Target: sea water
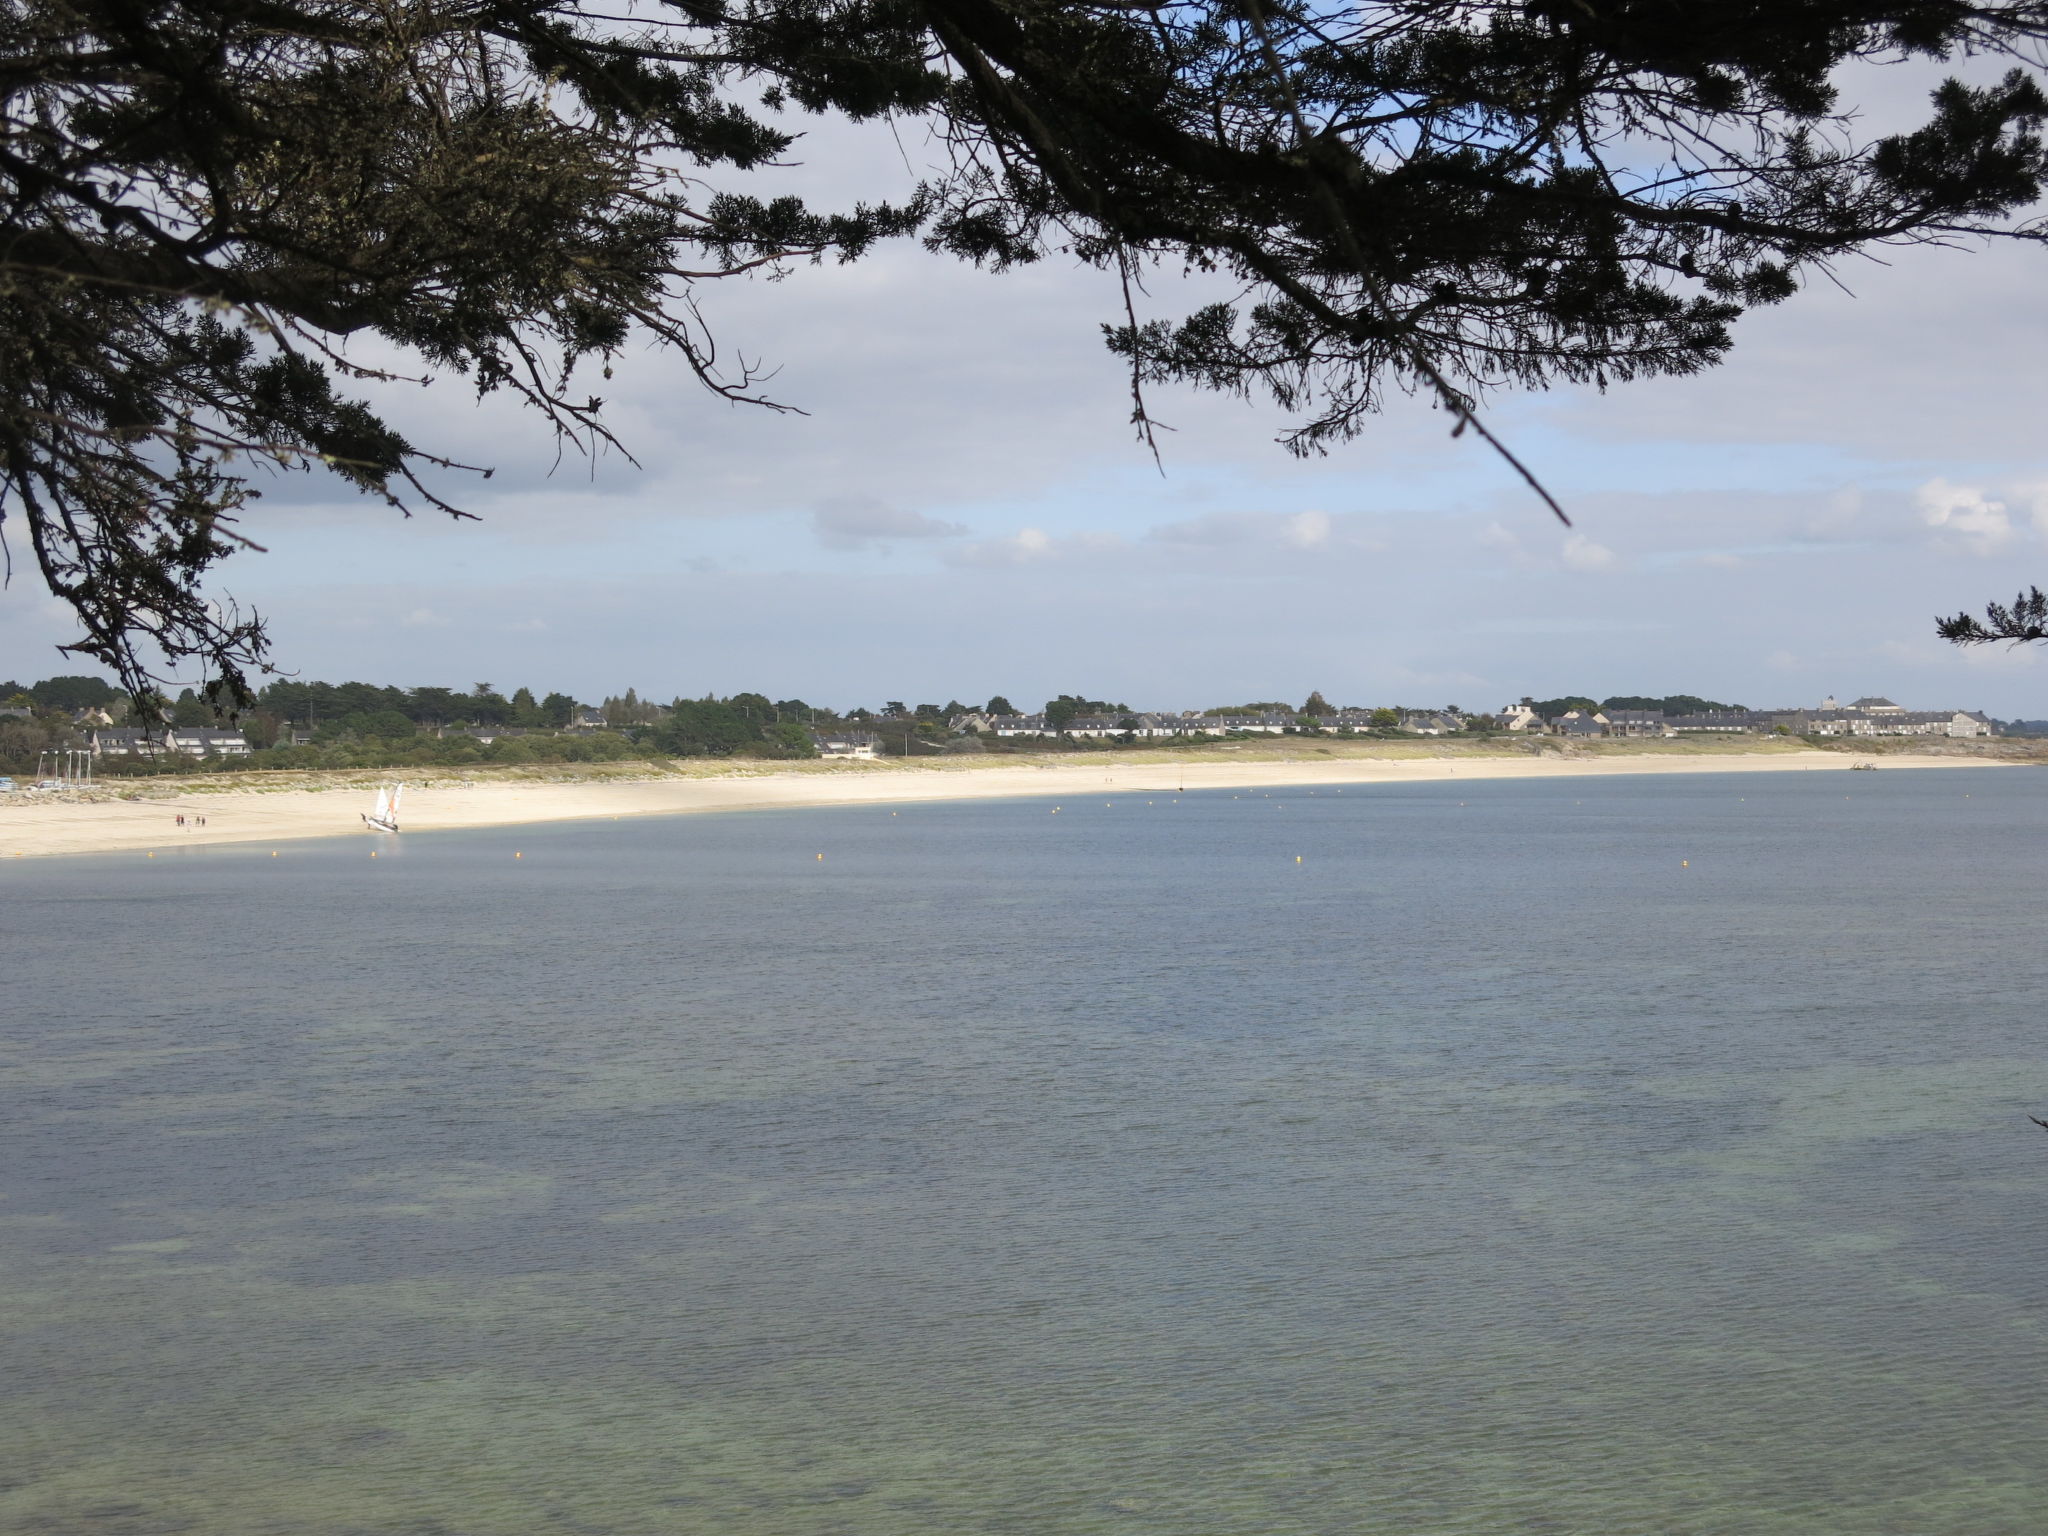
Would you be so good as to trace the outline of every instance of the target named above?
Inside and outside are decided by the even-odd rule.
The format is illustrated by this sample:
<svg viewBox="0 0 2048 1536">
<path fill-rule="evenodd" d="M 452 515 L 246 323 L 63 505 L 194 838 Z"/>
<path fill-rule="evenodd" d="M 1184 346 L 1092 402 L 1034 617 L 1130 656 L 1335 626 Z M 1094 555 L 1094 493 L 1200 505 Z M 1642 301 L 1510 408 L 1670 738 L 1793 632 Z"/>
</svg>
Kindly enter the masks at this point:
<svg viewBox="0 0 2048 1536">
<path fill-rule="evenodd" d="M 50 1536 L 517 1536 L 552 1532 L 742 1536 L 1279 1536 L 1435 1533 L 2018 1533 L 2048 1508 L 2048 1222 L 2048 984 L 2048 774 L 1976 768 L 1212 791 L 1067 789 L 1065 798 L 619 821 L 5 864 L 0 900 L 0 1530 Z"/>
</svg>

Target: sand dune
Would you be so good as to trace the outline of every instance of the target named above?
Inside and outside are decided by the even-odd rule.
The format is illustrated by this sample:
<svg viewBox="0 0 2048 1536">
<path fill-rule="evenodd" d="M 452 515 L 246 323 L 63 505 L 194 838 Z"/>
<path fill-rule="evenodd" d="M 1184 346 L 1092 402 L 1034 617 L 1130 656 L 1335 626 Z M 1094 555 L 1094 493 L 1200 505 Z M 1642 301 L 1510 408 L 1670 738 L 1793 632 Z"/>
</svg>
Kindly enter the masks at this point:
<svg viewBox="0 0 2048 1536">
<path fill-rule="evenodd" d="M 1148 793 L 1280 785 L 1310 787 L 1444 780 L 1517 779 L 1683 773 L 1844 772 L 1855 759 L 1829 752 L 1797 751 L 1738 755 L 1578 758 L 1360 758 L 1136 763 L 1072 758 L 1051 764 L 815 765 L 780 773 L 755 767 L 717 776 L 574 782 L 501 781 L 408 788 L 405 799 L 405 834 L 573 820 L 803 807 L 993 798 Z M 372 795 L 355 784 L 321 789 L 171 793 L 137 790 L 148 799 L 74 803 L 19 793 L 0 806 L 0 858 L 159 850 L 187 846 L 371 835 L 359 820 Z M 1993 766 L 1981 757 L 1886 756 L 1884 770 Z"/>
</svg>

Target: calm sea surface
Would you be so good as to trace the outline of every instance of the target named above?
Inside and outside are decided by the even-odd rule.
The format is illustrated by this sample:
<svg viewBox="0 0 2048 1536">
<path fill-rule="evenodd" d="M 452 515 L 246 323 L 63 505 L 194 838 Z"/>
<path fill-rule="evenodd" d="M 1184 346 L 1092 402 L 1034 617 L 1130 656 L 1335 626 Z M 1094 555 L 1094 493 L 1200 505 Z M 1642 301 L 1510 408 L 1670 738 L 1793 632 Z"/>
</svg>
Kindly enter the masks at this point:
<svg viewBox="0 0 2048 1536">
<path fill-rule="evenodd" d="M 590 1536 L 933 1536 L 1830 1533 L 1990 1536 L 2039 1530 L 2048 1494 L 2048 1139 L 2025 1115 L 2048 1112 L 2048 772 L 1896 771 L 1128 796 L 646 820 L 0 865 L 0 1530 L 43 1536 Z"/>
</svg>

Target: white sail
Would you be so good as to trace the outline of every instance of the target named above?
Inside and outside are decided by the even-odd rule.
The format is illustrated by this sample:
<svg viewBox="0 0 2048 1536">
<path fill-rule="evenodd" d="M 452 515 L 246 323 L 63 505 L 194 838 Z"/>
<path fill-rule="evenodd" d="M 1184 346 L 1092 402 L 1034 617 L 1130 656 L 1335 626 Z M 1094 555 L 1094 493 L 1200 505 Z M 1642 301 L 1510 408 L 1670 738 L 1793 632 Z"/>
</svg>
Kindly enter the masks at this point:
<svg viewBox="0 0 2048 1536">
<path fill-rule="evenodd" d="M 384 822 L 390 819 L 390 805 L 388 791 L 380 785 L 371 819 L 376 822 Z"/>
<path fill-rule="evenodd" d="M 401 782 L 392 789 L 389 811 L 391 820 L 395 823 L 404 786 Z"/>
</svg>

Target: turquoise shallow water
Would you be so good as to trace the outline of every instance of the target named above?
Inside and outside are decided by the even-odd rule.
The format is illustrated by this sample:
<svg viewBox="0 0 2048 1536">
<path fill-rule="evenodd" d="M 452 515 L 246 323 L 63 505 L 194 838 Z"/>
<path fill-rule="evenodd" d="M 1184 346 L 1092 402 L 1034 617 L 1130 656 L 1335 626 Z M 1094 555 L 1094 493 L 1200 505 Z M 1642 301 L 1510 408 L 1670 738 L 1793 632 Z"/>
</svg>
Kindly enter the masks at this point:
<svg viewBox="0 0 2048 1536">
<path fill-rule="evenodd" d="M 2048 1180 L 2047 989 L 2048 775 L 2012 770 L 1444 785 L 934 806 L 603 823 L 368 841 L 0 866 L 0 1530 L 49 1536 L 717 1533 L 721 1536 L 1353 1536 L 1357 1533 L 2015 1533 L 2037 1529 L 2048 1485 L 2042 1417 Z"/>
</svg>

